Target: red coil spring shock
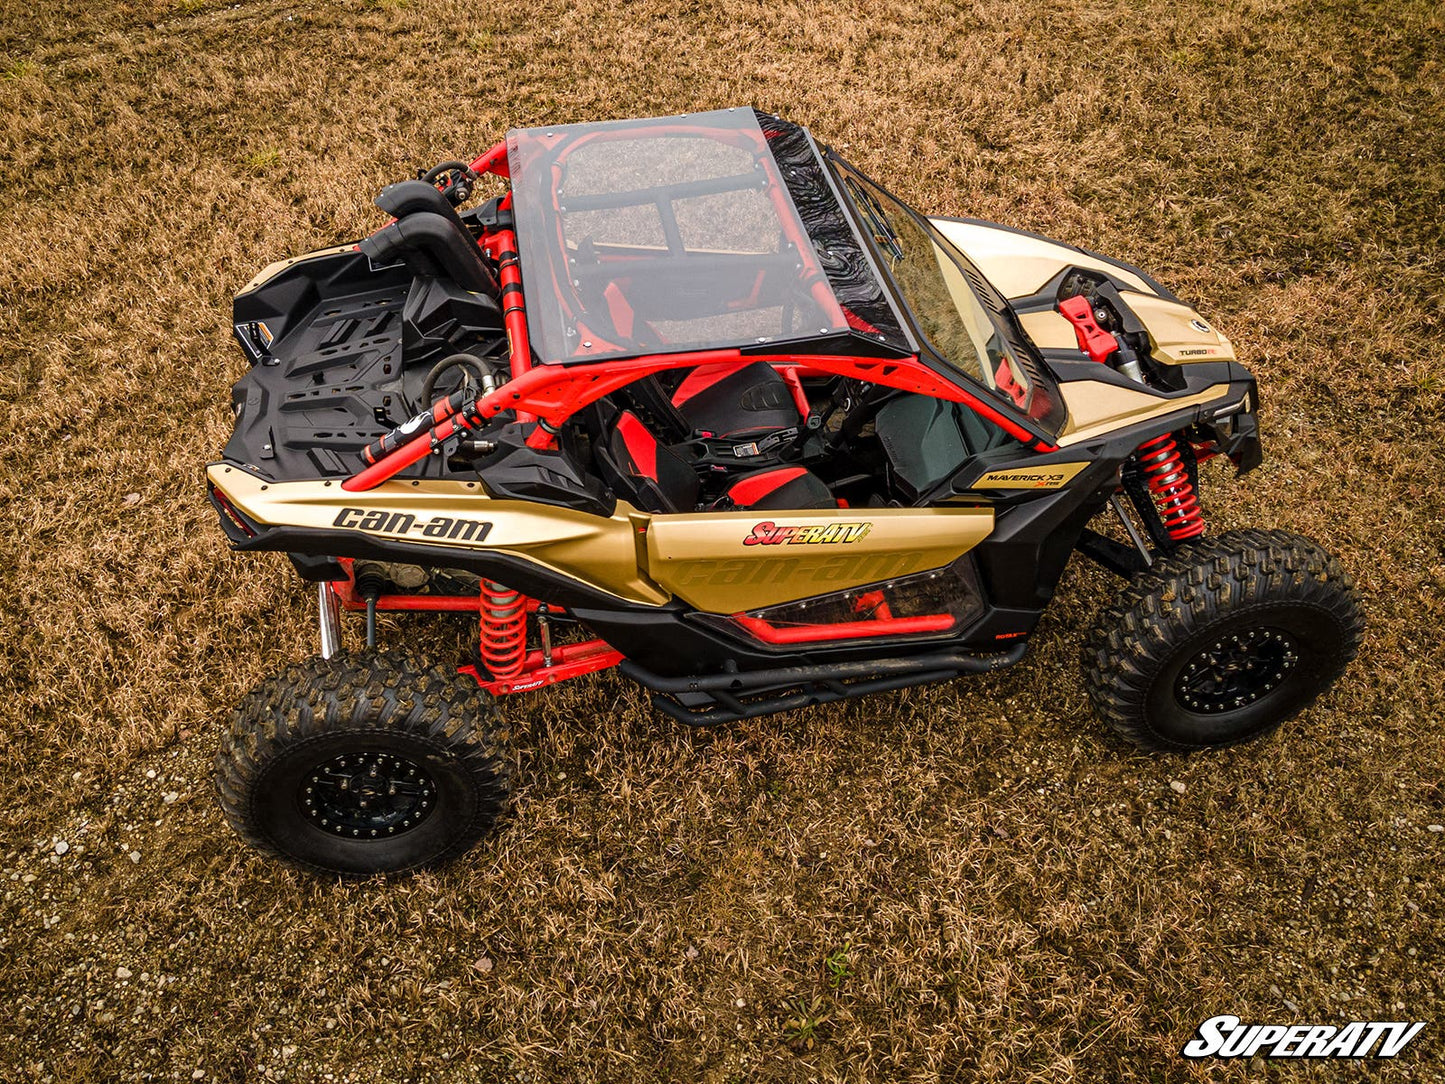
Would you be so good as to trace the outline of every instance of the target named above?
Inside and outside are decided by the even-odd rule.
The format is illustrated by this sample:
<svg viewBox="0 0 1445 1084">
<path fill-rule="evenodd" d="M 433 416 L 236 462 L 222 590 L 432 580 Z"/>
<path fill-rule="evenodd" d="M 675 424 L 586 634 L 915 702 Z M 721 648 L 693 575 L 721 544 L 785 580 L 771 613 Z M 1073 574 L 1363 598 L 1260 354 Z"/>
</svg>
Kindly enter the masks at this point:
<svg viewBox="0 0 1445 1084">
<path fill-rule="evenodd" d="M 506 680 L 517 676 L 523 669 L 526 650 L 526 625 L 527 599 L 519 593 L 493 581 L 484 579 L 481 584 L 480 633 L 479 653 L 487 669 L 495 680 Z"/>
<path fill-rule="evenodd" d="M 1137 453 L 1140 466 L 1166 531 L 1173 540 L 1182 541 L 1199 536 L 1205 532 L 1204 519 L 1194 487 L 1173 434 L 1166 434 L 1141 444 Z"/>
</svg>

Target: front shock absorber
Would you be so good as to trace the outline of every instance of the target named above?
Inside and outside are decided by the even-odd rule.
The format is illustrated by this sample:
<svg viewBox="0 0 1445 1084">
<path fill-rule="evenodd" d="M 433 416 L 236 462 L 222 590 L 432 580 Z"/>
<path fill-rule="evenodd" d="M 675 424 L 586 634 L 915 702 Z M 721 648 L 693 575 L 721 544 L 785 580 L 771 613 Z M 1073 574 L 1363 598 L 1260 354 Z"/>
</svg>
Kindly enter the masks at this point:
<svg viewBox="0 0 1445 1084">
<path fill-rule="evenodd" d="M 1136 454 L 1140 469 L 1165 531 L 1173 541 L 1179 542 L 1203 535 L 1205 523 L 1193 482 L 1173 434 L 1165 434 L 1141 444 Z"/>
<path fill-rule="evenodd" d="M 488 671 L 495 680 L 506 680 L 516 677 L 523 670 L 526 651 L 526 630 L 527 598 L 521 594 L 494 581 L 483 579 L 481 585 L 480 630 L 479 653 Z"/>
</svg>

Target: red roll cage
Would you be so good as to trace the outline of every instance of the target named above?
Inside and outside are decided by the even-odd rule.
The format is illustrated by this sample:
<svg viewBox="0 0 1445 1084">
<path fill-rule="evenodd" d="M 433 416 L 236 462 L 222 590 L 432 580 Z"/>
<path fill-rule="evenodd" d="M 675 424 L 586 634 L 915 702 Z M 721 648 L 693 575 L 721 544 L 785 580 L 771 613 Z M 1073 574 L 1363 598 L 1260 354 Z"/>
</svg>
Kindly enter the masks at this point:
<svg viewBox="0 0 1445 1084">
<path fill-rule="evenodd" d="M 835 375 L 964 404 L 1033 451 L 1048 452 L 1057 448 L 985 401 L 922 363 L 918 356 L 879 357 L 780 351 L 773 354 L 735 348 L 696 350 L 534 365 L 516 231 L 508 227 L 487 229 L 476 243 L 497 263 L 512 379 L 495 390 L 461 406 L 446 398 L 392 434 L 391 450 L 341 483 L 346 491 L 369 491 L 464 433 L 510 410 L 520 422 L 537 422 L 526 443 L 537 450 L 555 447 L 555 435 L 576 412 L 639 379 L 662 371 L 723 363 L 767 362 L 783 373 L 806 409 L 800 377 Z M 546 625 L 546 606 L 484 579 L 478 596 L 384 595 L 369 603 L 378 611 L 478 611 L 481 628 L 481 655 L 492 674 L 485 676 L 475 667 L 461 668 L 494 694 L 526 691 L 616 665 L 623 657 L 601 639 L 526 650 L 525 621 L 530 614 Z M 743 623 L 767 642 L 797 643 L 900 632 L 930 618 L 897 619 L 885 614 L 843 626 L 805 626 L 781 632 Z M 508 143 L 503 140 L 468 164 L 473 173 L 510 179 Z M 358 593 L 351 561 L 342 561 L 348 578 L 326 586 L 345 609 L 360 610 L 369 605 Z M 819 301 L 839 305 L 814 265 L 806 270 Z M 502 209 L 510 208 L 512 193 L 503 196 Z M 799 251 L 811 254 L 811 244 L 799 244 Z"/>
</svg>

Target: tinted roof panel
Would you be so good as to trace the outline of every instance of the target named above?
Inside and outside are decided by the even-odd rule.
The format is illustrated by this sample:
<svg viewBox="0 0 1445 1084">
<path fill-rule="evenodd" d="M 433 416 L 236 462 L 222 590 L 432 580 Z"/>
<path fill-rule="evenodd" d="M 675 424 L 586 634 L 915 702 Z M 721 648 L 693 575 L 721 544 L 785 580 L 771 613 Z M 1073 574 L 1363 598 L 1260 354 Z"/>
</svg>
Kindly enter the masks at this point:
<svg viewBox="0 0 1445 1084">
<path fill-rule="evenodd" d="M 872 269 L 844 217 L 805 131 L 744 107 L 669 118 L 617 121 L 509 131 L 508 154 L 529 327 L 534 347 L 545 363 L 704 349 L 788 344 L 788 349 L 806 353 L 808 340 L 833 340 L 851 333 L 902 351 L 910 349 Z"/>
</svg>

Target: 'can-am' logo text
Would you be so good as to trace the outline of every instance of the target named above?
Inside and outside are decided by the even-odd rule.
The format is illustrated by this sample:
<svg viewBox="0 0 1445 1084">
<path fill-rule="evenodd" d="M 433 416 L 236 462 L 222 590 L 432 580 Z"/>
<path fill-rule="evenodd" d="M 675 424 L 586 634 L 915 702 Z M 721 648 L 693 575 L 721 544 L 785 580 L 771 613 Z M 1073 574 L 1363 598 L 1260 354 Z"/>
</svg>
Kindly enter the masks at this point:
<svg viewBox="0 0 1445 1084">
<path fill-rule="evenodd" d="M 1195 1038 L 1185 1044 L 1181 1052 L 1185 1058 L 1251 1058 L 1257 1055 L 1267 1058 L 1362 1058 L 1372 1054 L 1381 1058 L 1393 1058 L 1424 1028 L 1424 1022 L 1357 1021 L 1338 1026 L 1318 1024 L 1276 1025 L 1246 1024 L 1232 1014 L 1209 1018 L 1197 1029 Z"/>
<path fill-rule="evenodd" d="M 456 517 L 436 516 L 426 520 L 418 520 L 414 514 L 375 509 L 369 510 L 347 507 L 341 509 L 333 522 L 333 526 L 389 534 L 419 534 L 428 538 L 481 543 L 492 529 L 492 522 Z"/>
<path fill-rule="evenodd" d="M 866 536 L 871 528 L 872 523 L 838 523 L 814 526 L 778 526 L 768 520 L 754 526 L 750 535 L 742 541 L 744 545 L 819 544 L 852 543 L 860 540 Z"/>
</svg>

